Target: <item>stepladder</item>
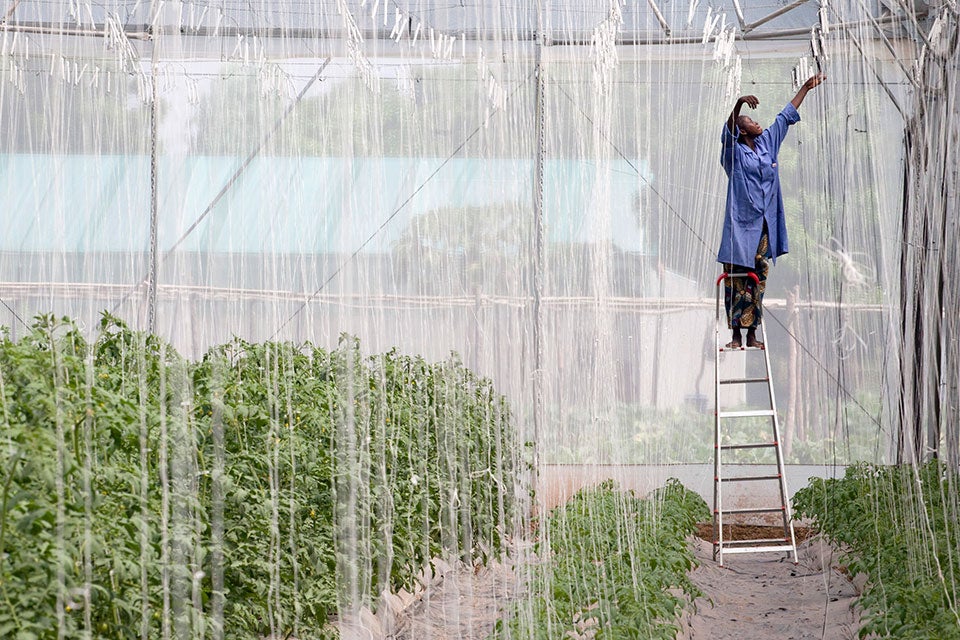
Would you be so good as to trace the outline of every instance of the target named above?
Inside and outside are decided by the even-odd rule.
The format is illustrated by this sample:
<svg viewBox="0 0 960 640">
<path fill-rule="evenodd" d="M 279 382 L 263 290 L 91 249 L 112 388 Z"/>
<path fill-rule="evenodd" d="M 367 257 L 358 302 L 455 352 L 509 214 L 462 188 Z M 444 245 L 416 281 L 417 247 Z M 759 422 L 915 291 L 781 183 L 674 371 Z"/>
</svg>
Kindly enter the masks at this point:
<svg viewBox="0 0 960 640">
<path fill-rule="evenodd" d="M 749 278 L 754 286 L 759 284 L 756 273 L 723 273 L 717 281 L 714 406 L 715 457 L 714 464 L 713 559 L 723 566 L 727 554 L 766 553 L 785 553 L 794 563 L 798 562 L 796 542 L 788 493 L 778 417 L 765 322 L 759 322 L 760 347 L 730 347 L 725 343 L 729 338 L 726 309 L 723 301 L 725 281 L 735 278 Z M 755 524 L 759 521 L 767 525 L 749 529 L 775 533 L 747 539 L 732 535 L 736 524 Z"/>
</svg>

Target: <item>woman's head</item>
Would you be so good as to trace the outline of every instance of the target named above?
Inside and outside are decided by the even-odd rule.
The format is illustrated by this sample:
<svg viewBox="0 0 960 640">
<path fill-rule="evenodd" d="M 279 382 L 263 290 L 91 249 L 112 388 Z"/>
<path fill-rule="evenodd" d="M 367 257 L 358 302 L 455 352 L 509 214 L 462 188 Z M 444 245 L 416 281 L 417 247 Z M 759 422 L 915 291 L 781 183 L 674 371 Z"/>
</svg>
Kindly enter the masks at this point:
<svg viewBox="0 0 960 640">
<path fill-rule="evenodd" d="M 736 124 L 739 130 L 739 136 L 738 140 L 742 140 L 745 138 L 757 138 L 763 131 L 763 127 L 747 115 L 739 115 L 736 120 Z"/>
</svg>

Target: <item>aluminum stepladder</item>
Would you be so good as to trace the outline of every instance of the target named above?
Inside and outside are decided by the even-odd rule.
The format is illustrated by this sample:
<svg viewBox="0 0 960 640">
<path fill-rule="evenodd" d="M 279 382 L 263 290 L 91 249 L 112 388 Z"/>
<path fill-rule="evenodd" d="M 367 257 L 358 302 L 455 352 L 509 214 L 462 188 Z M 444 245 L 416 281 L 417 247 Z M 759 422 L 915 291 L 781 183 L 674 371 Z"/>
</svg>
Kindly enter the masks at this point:
<svg viewBox="0 0 960 640">
<path fill-rule="evenodd" d="M 738 274 L 723 273 L 717 281 L 715 360 L 715 443 L 713 532 L 713 559 L 723 566 L 724 554 L 745 553 L 785 552 L 792 555 L 794 564 L 798 563 L 796 542 L 787 488 L 777 412 L 764 322 L 760 324 L 763 347 L 728 349 L 721 335 L 721 322 L 726 330 L 726 311 L 722 308 L 723 284 L 727 278 L 748 277 L 758 284 L 758 278 L 754 272 Z M 765 514 L 781 513 L 784 533 L 780 538 L 744 540 L 724 540 L 724 516 L 730 514 Z M 727 509 L 723 508 L 723 484 L 731 483 L 774 482 L 778 483 L 780 499 L 779 506 Z M 724 477 L 722 456 L 725 452 L 747 449 L 774 449 L 776 458 L 776 474 Z M 732 411 L 721 409 L 720 388 L 724 385 L 745 385 L 766 383 L 770 408 Z M 772 440 L 760 442 L 724 442 L 722 426 L 725 421 L 768 416 L 771 422 Z M 762 353 L 765 374 L 757 377 L 746 377 L 747 362 L 743 363 L 744 376 L 721 378 L 720 362 L 724 353 L 732 354 L 741 351 L 745 360 L 756 353 Z"/>
</svg>

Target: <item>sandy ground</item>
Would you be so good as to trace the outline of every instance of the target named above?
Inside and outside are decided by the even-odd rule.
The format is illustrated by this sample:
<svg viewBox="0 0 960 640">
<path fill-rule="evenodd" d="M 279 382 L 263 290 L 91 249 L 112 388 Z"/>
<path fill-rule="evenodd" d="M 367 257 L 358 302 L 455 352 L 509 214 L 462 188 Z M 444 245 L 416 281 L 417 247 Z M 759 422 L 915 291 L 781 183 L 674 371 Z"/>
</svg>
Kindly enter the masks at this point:
<svg viewBox="0 0 960 640">
<path fill-rule="evenodd" d="M 522 586 L 522 571 L 516 570 L 516 566 L 529 556 L 529 544 L 526 549 L 518 549 L 514 556 L 520 560 L 493 561 L 479 568 L 450 564 L 437 560 L 421 579 L 422 586 L 413 593 L 404 592 L 384 596 L 376 614 L 364 609 L 353 621 L 342 621 L 339 625 L 342 640 L 483 640 L 489 636 L 497 622 L 517 598 Z"/>
<path fill-rule="evenodd" d="M 694 610 L 683 615 L 683 627 L 678 640 L 844 640 L 856 638 L 858 619 L 855 605 L 858 592 L 854 584 L 836 567 L 836 551 L 817 535 L 798 545 L 798 566 L 781 553 L 725 555 L 723 568 L 713 561 L 711 544 L 698 538 L 690 540 L 700 564 L 689 576 L 705 594 L 696 600 Z"/>
<path fill-rule="evenodd" d="M 509 608 L 521 588 L 511 565 L 495 564 L 475 573 L 461 568 L 448 573 L 439 588 L 430 589 L 404 618 L 396 636 L 396 640 L 414 640 L 483 639 L 489 635 L 505 609 Z"/>
<path fill-rule="evenodd" d="M 848 578 L 836 568 L 836 552 L 819 537 L 813 537 L 799 545 L 799 564 L 795 565 L 781 553 L 727 555 L 724 568 L 712 560 L 712 544 L 698 538 L 691 538 L 690 543 L 700 564 L 690 575 L 703 594 L 683 616 L 679 640 L 846 640 L 855 638 L 858 622 L 855 606 L 857 590 Z M 343 640 L 482 640 L 487 637 L 502 614 L 522 592 L 521 574 L 512 563 L 493 563 L 479 570 L 439 562 L 423 580 L 425 587 L 416 592 L 385 596 L 375 615 L 366 610 L 351 624 L 340 624 Z"/>
</svg>

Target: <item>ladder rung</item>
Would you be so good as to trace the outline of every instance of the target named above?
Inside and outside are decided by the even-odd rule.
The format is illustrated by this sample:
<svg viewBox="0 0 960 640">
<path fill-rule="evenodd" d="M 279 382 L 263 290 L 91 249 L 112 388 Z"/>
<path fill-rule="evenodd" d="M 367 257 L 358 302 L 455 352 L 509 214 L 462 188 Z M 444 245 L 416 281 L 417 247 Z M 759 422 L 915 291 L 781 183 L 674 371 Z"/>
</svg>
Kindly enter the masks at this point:
<svg viewBox="0 0 960 640">
<path fill-rule="evenodd" d="M 722 545 L 755 546 L 767 544 L 768 545 L 789 543 L 790 538 L 786 536 L 782 537 L 765 539 L 753 539 L 731 540 L 724 540 Z"/>
<path fill-rule="evenodd" d="M 777 480 L 782 477 L 778 474 L 776 475 L 746 476 L 741 476 L 717 478 L 715 480 L 719 479 L 720 481 L 725 482 L 751 481 L 762 480 Z"/>
<path fill-rule="evenodd" d="M 771 417 L 775 415 L 775 412 L 771 409 L 767 409 L 763 410 L 730 411 L 719 411 L 719 417 L 722 418 L 758 417 Z"/>
<path fill-rule="evenodd" d="M 723 379 L 718 382 L 722 385 L 731 384 L 751 383 L 764 382 L 768 382 L 770 378 L 766 377 L 756 377 L 752 378 L 741 378 Z"/>
<path fill-rule="evenodd" d="M 723 547 L 724 545 L 723 554 L 744 553 L 771 552 L 795 552 L 795 548 L 791 545 L 761 546 L 757 547 L 737 547 L 725 548 L 730 542 L 724 542 Z"/>
<path fill-rule="evenodd" d="M 777 513 L 785 511 L 786 507 L 782 506 L 780 507 L 754 508 L 726 509 L 721 510 L 723 515 L 732 514 L 748 514 L 771 513 Z M 722 513 L 715 510 L 715 514 Z"/>
<path fill-rule="evenodd" d="M 727 370 L 721 378 L 721 364 L 723 353 L 731 351 L 762 351 L 762 347 L 727 349 L 719 339 L 720 328 L 718 323 L 715 379 L 716 404 L 714 408 L 715 424 L 715 481 L 713 521 L 715 538 L 713 542 L 714 556 L 723 565 L 724 553 L 792 553 L 795 561 L 797 550 L 792 527 L 786 527 L 790 512 L 780 450 L 778 416 L 773 395 L 773 379 L 768 355 L 765 360 L 765 369 L 756 368 L 737 371 Z M 720 500 L 723 482 L 778 481 L 782 499 L 779 506 L 753 507 L 722 509 Z M 779 514 L 784 518 L 784 537 L 741 540 L 724 540 L 723 517 L 752 514 Z M 741 469 L 739 473 L 757 473 L 765 475 L 745 475 L 725 477 L 721 470 L 721 451 L 760 449 L 775 448 L 777 455 L 777 467 L 768 466 L 764 469 Z M 720 409 L 720 385 L 744 385 L 761 383 L 768 385 L 770 394 L 769 408 L 760 408 L 766 404 L 740 405 L 741 409 Z M 773 433 L 758 435 L 759 438 L 771 438 L 771 441 L 754 441 L 750 438 L 731 438 L 721 430 L 721 419 L 766 418 L 772 420 Z M 730 362 L 748 364 L 752 357 L 745 356 Z M 762 337 L 766 343 L 765 327 L 761 325 Z M 718 310 L 719 306 L 719 284 L 718 280 Z M 725 438 L 733 441 L 724 443 Z"/>
<path fill-rule="evenodd" d="M 764 443 L 756 443 L 734 444 L 721 445 L 719 449 L 723 450 L 750 449 L 755 448 L 776 447 L 778 443 L 776 442 L 766 442 Z"/>
</svg>

